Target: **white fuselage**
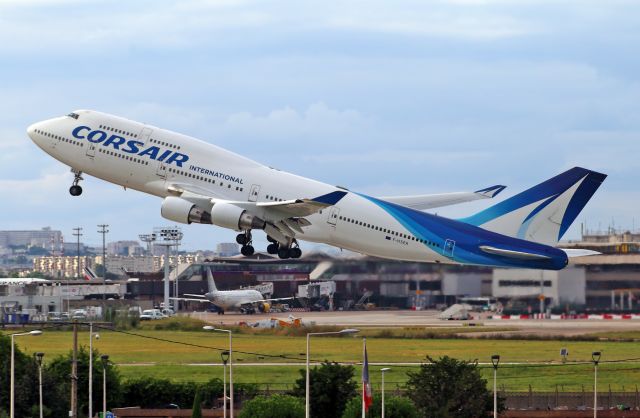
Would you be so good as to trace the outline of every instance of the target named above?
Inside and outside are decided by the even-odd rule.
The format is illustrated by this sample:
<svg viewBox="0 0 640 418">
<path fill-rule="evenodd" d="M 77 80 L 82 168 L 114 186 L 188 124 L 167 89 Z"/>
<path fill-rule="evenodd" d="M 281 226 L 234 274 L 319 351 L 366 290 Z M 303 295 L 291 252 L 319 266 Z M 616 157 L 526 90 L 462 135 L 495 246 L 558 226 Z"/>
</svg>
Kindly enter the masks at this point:
<svg viewBox="0 0 640 418">
<path fill-rule="evenodd" d="M 121 186 L 164 198 L 170 195 L 170 188 L 185 185 L 203 195 L 231 201 L 270 202 L 293 199 L 312 198 L 336 191 L 341 188 L 271 168 L 216 146 L 185 135 L 100 112 L 84 110 L 75 112 L 78 118 L 66 116 L 40 122 L 28 127 L 28 134 L 38 146 L 50 155 L 73 169 Z M 417 239 L 398 220 L 363 196 L 356 193 L 348 193 L 337 204 L 307 217 L 312 225 L 304 227 L 304 233 L 295 237 L 300 240 L 324 243 L 362 253 L 386 258 L 427 262 L 449 262 L 448 258 L 443 256 L 443 245 L 430 247 Z"/>
<path fill-rule="evenodd" d="M 205 297 L 213 304 L 225 311 L 230 310 L 239 309 L 243 307 L 252 306 L 260 301 L 264 300 L 263 296 L 259 291 L 251 289 L 247 289 L 245 290 L 213 291 L 206 294 Z"/>
</svg>

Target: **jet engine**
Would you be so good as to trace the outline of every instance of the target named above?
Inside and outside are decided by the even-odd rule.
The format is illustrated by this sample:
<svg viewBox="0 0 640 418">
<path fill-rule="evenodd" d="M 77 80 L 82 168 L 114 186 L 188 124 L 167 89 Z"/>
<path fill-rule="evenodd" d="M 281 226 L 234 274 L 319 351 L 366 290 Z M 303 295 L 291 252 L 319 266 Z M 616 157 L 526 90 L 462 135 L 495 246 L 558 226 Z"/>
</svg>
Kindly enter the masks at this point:
<svg viewBox="0 0 640 418">
<path fill-rule="evenodd" d="M 244 209 L 229 203 L 215 203 L 211 211 L 211 223 L 221 227 L 239 231 L 253 229 L 264 229 L 266 224 L 265 221 L 249 213 Z"/>
<path fill-rule="evenodd" d="M 177 222 L 187 224 L 195 223 L 208 224 L 212 223 L 211 215 L 194 204 L 184 199 L 172 196 L 169 196 L 164 199 L 161 206 L 161 216 L 167 219 Z"/>
</svg>

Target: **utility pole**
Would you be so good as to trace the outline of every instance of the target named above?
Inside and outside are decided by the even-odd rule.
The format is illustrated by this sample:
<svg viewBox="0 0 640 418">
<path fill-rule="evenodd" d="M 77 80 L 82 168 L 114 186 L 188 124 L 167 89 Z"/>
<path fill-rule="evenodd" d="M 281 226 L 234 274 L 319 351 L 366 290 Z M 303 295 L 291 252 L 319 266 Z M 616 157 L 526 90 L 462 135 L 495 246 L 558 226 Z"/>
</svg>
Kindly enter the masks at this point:
<svg viewBox="0 0 640 418">
<path fill-rule="evenodd" d="M 74 233 L 72 234 L 77 237 L 77 277 L 78 281 L 81 277 L 80 268 L 80 238 L 83 234 L 81 232 L 83 228 L 79 227 L 75 227 L 77 228 L 73 228 Z M 67 312 L 71 313 L 70 312 L 70 296 L 69 292 L 68 292 L 67 297 Z M 67 290 L 69 291 L 69 287 L 67 287 Z"/>
<path fill-rule="evenodd" d="M 74 321 L 73 326 L 73 341 L 72 360 L 71 383 L 71 393 L 69 417 L 72 418 L 77 418 L 77 379 L 78 381 L 77 372 L 77 363 L 78 341 L 78 326 L 77 321 Z"/>
<path fill-rule="evenodd" d="M 106 264 L 106 235 L 109 231 L 107 228 L 110 226 L 107 224 L 99 224 L 98 226 L 99 228 L 98 233 L 102 234 L 103 250 L 103 256 L 102 260 L 103 268 L 103 278 L 102 311 L 103 319 L 105 314 L 105 308 L 106 294 L 105 296 L 106 288 L 106 275 L 107 271 Z"/>
</svg>

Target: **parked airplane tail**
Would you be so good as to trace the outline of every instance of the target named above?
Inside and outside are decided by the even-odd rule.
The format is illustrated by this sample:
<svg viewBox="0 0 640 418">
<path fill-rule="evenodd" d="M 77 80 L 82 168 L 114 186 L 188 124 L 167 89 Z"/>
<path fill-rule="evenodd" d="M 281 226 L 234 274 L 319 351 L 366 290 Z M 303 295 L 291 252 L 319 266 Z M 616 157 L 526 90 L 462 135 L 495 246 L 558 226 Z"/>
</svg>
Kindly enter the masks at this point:
<svg viewBox="0 0 640 418">
<path fill-rule="evenodd" d="M 212 273 L 210 268 L 207 268 L 207 275 L 208 291 L 211 292 L 217 291 L 217 289 Z"/>
<path fill-rule="evenodd" d="M 477 226 L 490 231 L 513 237 L 550 245 L 556 245 L 607 176 L 597 172 L 578 167 L 569 170 L 474 215 L 459 221 Z"/>
</svg>

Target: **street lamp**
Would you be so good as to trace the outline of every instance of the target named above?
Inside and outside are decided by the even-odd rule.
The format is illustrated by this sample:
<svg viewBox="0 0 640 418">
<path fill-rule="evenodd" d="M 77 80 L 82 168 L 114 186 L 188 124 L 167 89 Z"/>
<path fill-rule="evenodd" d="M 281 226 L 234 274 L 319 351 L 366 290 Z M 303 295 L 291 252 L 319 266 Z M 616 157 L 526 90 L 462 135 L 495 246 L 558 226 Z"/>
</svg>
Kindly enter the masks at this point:
<svg viewBox="0 0 640 418">
<path fill-rule="evenodd" d="M 89 336 L 90 340 L 89 351 L 89 377 L 88 382 L 89 395 L 88 416 L 91 418 L 93 417 L 93 343 L 94 337 L 97 341 L 101 336 L 97 333 L 93 334 L 93 324 L 91 321 L 89 324 Z"/>
<path fill-rule="evenodd" d="M 226 375 L 226 369 L 227 363 L 230 357 L 230 355 L 229 351 L 223 351 L 219 354 L 221 354 L 221 359 L 223 363 L 223 418 L 227 418 L 227 396 Z"/>
<path fill-rule="evenodd" d="M 357 333 L 360 331 L 357 329 L 345 329 L 338 331 L 328 332 L 306 333 L 306 368 L 305 391 L 305 418 L 310 418 L 310 364 L 309 360 L 310 348 L 310 336 L 316 336 L 320 335 L 351 334 Z"/>
<path fill-rule="evenodd" d="M 594 413 L 594 418 L 597 418 L 597 368 L 600 360 L 601 354 L 601 352 L 597 351 L 593 352 L 592 353 L 592 360 L 594 364 L 594 405 L 593 409 Z"/>
<path fill-rule="evenodd" d="M 232 356 L 233 352 L 232 347 L 232 331 L 224 329 L 219 329 L 212 326 L 204 326 L 203 329 L 208 331 L 221 332 L 228 333 L 229 339 L 228 361 L 229 363 L 229 379 L 230 401 L 230 418 L 234 418 L 234 392 L 233 387 Z"/>
<path fill-rule="evenodd" d="M 385 372 L 392 370 L 388 367 L 387 367 L 380 369 L 382 378 L 381 391 L 381 418 L 385 418 Z"/>
<path fill-rule="evenodd" d="M 106 369 L 109 362 L 109 356 L 107 355 L 102 355 L 101 358 L 103 369 L 103 417 L 106 417 L 107 407 L 107 390 L 106 386 L 107 382 L 106 375 Z"/>
<path fill-rule="evenodd" d="M 34 355 L 38 366 L 39 374 L 39 418 L 43 418 L 43 402 L 42 379 L 42 365 L 44 354 L 43 352 L 38 352 Z"/>
<path fill-rule="evenodd" d="M 15 360 L 14 362 L 15 352 L 14 354 L 15 348 L 14 337 L 19 336 L 31 335 L 32 336 L 37 336 L 42 334 L 42 331 L 38 330 L 33 330 L 29 332 L 11 334 L 11 350 L 10 385 L 10 418 L 15 418 L 14 400 L 15 398 Z"/>
<path fill-rule="evenodd" d="M 493 414 L 494 418 L 498 418 L 497 407 L 497 373 L 498 365 L 500 360 L 500 356 L 496 354 L 495 354 L 491 356 L 491 360 L 493 367 L 494 371 L 493 394 Z"/>
</svg>

